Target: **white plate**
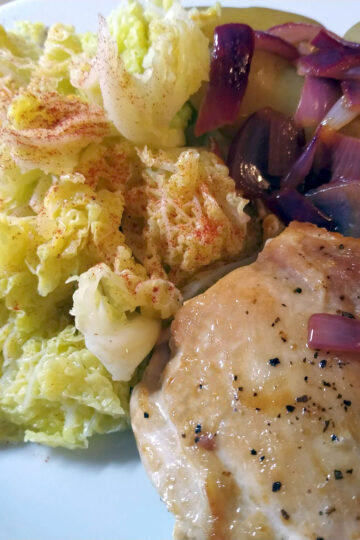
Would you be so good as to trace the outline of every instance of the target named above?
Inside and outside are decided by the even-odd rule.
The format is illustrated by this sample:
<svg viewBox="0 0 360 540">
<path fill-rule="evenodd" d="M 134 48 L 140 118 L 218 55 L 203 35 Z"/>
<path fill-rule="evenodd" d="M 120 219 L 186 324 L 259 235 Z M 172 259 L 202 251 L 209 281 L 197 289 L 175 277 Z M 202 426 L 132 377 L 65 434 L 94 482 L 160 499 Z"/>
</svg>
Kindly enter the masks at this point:
<svg viewBox="0 0 360 540">
<path fill-rule="evenodd" d="M 170 540 L 173 520 L 143 471 L 132 434 L 126 433 L 93 438 L 88 450 L 71 451 L 45 448 L 34 444 L 0 447 L 0 540 Z M 118 2 L 113 0 L 17 0 L 0 8 L 0 23 L 9 28 L 18 20 L 43 21 L 48 24 L 59 21 L 76 25 L 79 31 L 96 29 L 97 14 L 100 10 L 105 16 Z M 234 7 L 252 5 L 274 7 L 314 17 L 333 30 L 342 33 L 360 19 L 360 2 L 356 0 L 301 0 L 288 0 L 285 4 L 284 0 L 230 0 L 222 4 Z M 206 0 L 195 3 L 204 5 L 212 2 Z"/>
</svg>

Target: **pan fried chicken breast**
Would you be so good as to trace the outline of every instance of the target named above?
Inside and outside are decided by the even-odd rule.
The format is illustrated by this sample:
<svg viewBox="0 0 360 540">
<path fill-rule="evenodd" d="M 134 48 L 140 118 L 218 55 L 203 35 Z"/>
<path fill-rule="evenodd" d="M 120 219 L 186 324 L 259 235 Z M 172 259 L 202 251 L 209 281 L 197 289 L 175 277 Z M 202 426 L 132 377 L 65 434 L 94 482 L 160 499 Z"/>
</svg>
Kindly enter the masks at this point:
<svg viewBox="0 0 360 540">
<path fill-rule="evenodd" d="M 141 382 L 134 390 L 131 403 L 132 423 L 143 462 L 153 482 L 169 509 L 176 517 L 174 538 L 178 540 L 360 540 L 360 354 L 310 350 L 307 345 L 307 322 L 312 313 L 352 314 L 360 317 L 360 240 L 342 237 L 309 224 L 293 223 L 279 236 L 268 242 L 255 263 L 232 272 L 203 294 L 189 301 L 179 311 L 172 325 L 171 358 L 166 341 L 159 344 Z"/>
</svg>

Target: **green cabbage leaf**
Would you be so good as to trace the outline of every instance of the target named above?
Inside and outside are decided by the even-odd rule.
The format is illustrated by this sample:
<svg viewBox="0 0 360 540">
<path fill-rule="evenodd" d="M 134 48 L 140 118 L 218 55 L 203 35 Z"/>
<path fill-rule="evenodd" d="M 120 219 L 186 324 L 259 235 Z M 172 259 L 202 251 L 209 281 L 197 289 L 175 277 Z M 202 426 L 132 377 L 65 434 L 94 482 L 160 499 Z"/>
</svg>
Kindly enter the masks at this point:
<svg viewBox="0 0 360 540">
<path fill-rule="evenodd" d="M 136 144 L 150 144 L 154 146 L 179 146 L 184 144 L 184 125 L 180 125 L 174 119 L 192 94 L 198 90 L 202 82 L 208 79 L 210 57 L 208 40 L 203 33 L 200 26 L 178 2 L 174 2 L 167 10 L 157 6 L 143 8 L 139 2 L 130 1 L 125 3 L 109 18 L 109 22 L 100 16 L 99 41 L 98 50 L 94 70 L 98 77 L 105 109 L 120 134 Z"/>
</svg>

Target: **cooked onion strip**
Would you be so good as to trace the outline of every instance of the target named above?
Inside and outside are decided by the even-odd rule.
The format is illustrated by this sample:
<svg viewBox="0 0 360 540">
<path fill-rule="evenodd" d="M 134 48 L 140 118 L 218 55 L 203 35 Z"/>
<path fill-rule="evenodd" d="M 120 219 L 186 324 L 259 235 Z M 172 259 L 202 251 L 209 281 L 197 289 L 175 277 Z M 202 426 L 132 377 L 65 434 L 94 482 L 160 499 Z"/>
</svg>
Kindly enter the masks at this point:
<svg viewBox="0 0 360 540">
<path fill-rule="evenodd" d="M 344 316 L 331 314 L 319 313 L 311 315 L 308 325 L 308 346 L 312 349 L 323 349 L 331 351 L 344 351 L 360 353 L 360 321 L 355 319 Z"/>
</svg>

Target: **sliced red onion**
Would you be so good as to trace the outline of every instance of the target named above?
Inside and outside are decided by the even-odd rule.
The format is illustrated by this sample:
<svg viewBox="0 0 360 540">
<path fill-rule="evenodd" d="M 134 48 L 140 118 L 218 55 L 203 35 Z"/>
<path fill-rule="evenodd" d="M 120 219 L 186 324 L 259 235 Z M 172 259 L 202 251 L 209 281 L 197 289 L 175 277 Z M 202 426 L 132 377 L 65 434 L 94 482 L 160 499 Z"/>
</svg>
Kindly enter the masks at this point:
<svg viewBox="0 0 360 540">
<path fill-rule="evenodd" d="M 355 319 L 349 318 L 344 316 L 321 313 L 316 313 L 311 316 L 308 323 L 308 346 L 312 349 L 320 349 L 332 351 L 360 352 L 360 321 Z"/>
<path fill-rule="evenodd" d="M 354 70 L 357 70 L 351 74 L 358 76 L 357 69 L 360 65 L 360 44 L 345 40 L 324 28 L 322 28 L 314 36 L 309 45 L 318 49 L 314 52 L 308 49 L 308 54 L 303 54 L 297 65 L 299 75 L 310 75 L 318 77 L 327 77 L 337 79 L 343 79 L 345 75 Z M 348 78 L 352 78 L 350 73 Z"/>
<path fill-rule="evenodd" d="M 346 80 L 341 83 L 341 88 L 343 92 L 345 98 L 346 106 L 354 110 L 360 111 L 360 80 Z"/>
<path fill-rule="evenodd" d="M 334 48 L 330 49 L 322 49 L 307 55 L 301 57 L 297 62 L 297 68 L 299 75 L 310 75 L 318 77 L 324 77 L 338 79 L 342 79 L 347 71 L 360 65 L 360 51 L 342 48 Z"/>
<path fill-rule="evenodd" d="M 264 192 L 268 190 L 270 186 L 269 182 L 265 179 L 264 173 L 267 169 L 268 162 L 270 129 L 269 110 L 263 109 L 249 117 L 234 137 L 229 149 L 228 160 L 228 164 L 230 175 L 235 180 L 236 186 L 246 197 L 254 198 L 261 197 Z"/>
<path fill-rule="evenodd" d="M 303 129 L 298 127 L 290 117 L 278 112 L 273 111 L 270 115 L 270 125 L 268 163 L 267 173 L 271 176 L 282 177 L 287 174 L 301 153 L 305 143 L 305 137 Z"/>
<path fill-rule="evenodd" d="M 348 181 L 360 179 L 360 139 L 356 137 L 351 137 L 337 132 L 324 126 L 321 126 L 302 154 L 291 169 L 288 174 L 281 182 L 282 187 L 291 187 L 295 188 L 303 184 L 311 171 L 313 175 L 317 176 L 316 185 L 321 185 L 322 183 L 333 182 L 346 179 Z M 310 186 L 305 186 L 307 190 L 317 186 Z"/>
<path fill-rule="evenodd" d="M 314 136 L 307 145 L 303 152 L 295 162 L 286 176 L 282 179 L 281 184 L 282 188 L 295 188 L 299 186 L 305 179 L 310 172 L 312 168 L 314 161 L 317 149 L 319 142 L 319 136 L 317 131 Z"/>
<path fill-rule="evenodd" d="M 195 129 L 196 136 L 217 128 L 224 125 L 233 123 L 237 115 L 247 85 L 249 71 L 254 49 L 254 32 L 248 25 L 232 23 L 216 27 L 214 33 L 214 46 L 211 60 L 209 85 L 205 99 L 200 109 Z"/>
<path fill-rule="evenodd" d="M 339 86 L 337 82 L 331 79 L 323 78 L 319 78 L 311 76 L 306 76 L 305 79 L 298 107 L 294 116 L 295 122 L 304 127 L 315 126 L 320 123 L 339 97 Z"/>
<path fill-rule="evenodd" d="M 346 236 L 350 236 L 360 238 L 360 180 L 354 180 L 350 181 L 346 180 L 323 185 L 318 188 L 307 193 L 306 198 L 312 202 L 319 210 L 331 218 L 335 225 L 335 230 Z"/>
<path fill-rule="evenodd" d="M 360 66 L 352 68 L 351 68 L 343 73 L 339 78 L 343 80 L 360 80 Z"/>
<path fill-rule="evenodd" d="M 248 162 L 239 160 L 238 166 L 235 174 L 230 169 L 230 174 L 235 181 L 236 187 L 242 194 L 244 197 L 251 198 L 259 198 L 263 197 L 265 193 L 271 189 L 271 184 L 265 177 L 260 170 L 255 164 Z"/>
<path fill-rule="evenodd" d="M 297 48 L 283 39 L 268 32 L 260 31 L 255 31 L 255 49 L 263 50 L 269 52 L 276 54 L 290 61 L 297 59 L 299 55 Z"/>
<path fill-rule="evenodd" d="M 346 40 L 340 37 L 336 34 L 324 28 L 323 27 L 316 35 L 310 43 L 320 49 L 342 49 L 347 48 L 355 50 L 360 50 L 360 43 L 352 42 Z"/>
<path fill-rule="evenodd" d="M 231 175 L 234 179 L 238 188 L 246 197 L 259 197 L 272 188 L 278 189 L 281 177 L 287 173 L 301 152 L 304 142 L 304 134 L 302 129 L 297 127 L 291 119 L 284 115 L 269 108 L 265 108 L 251 115 L 240 129 L 234 138 L 229 149 L 228 164 Z"/>
<path fill-rule="evenodd" d="M 301 42 L 297 47 L 298 51 L 301 57 L 302 56 L 307 55 L 312 53 L 313 51 L 314 53 L 314 47 L 308 42 Z"/>
<path fill-rule="evenodd" d="M 349 180 L 360 180 L 360 139 L 356 137 L 347 136 L 340 133 L 326 131 L 322 136 L 322 154 L 321 159 L 322 163 L 322 167 L 328 166 L 331 171 L 331 181 L 333 182 L 344 179 Z"/>
<path fill-rule="evenodd" d="M 324 140 L 334 133 L 332 130 L 337 130 L 349 123 L 358 115 L 358 111 L 349 109 L 346 105 L 345 97 L 343 95 L 333 106 L 322 121 L 313 138 L 308 144 L 303 152 L 294 164 L 288 173 L 283 179 L 281 183 L 282 187 L 295 188 L 301 184 L 312 169 L 316 153 L 318 149 L 320 139 Z"/>
<path fill-rule="evenodd" d="M 343 95 L 333 106 L 322 121 L 321 124 L 326 127 L 331 129 L 338 130 L 348 124 L 359 115 L 359 110 L 348 107 L 346 99 Z"/>
<path fill-rule="evenodd" d="M 289 22 L 284 24 L 279 25 L 272 27 L 268 30 L 269 33 L 282 39 L 292 44 L 297 44 L 303 42 L 311 42 L 317 34 L 318 34 L 322 27 L 319 25 L 304 23 Z"/>
<path fill-rule="evenodd" d="M 294 189 L 283 189 L 281 191 L 266 198 L 265 202 L 270 210 L 275 214 L 286 224 L 292 221 L 309 222 L 321 227 L 325 227 L 329 230 L 334 230 L 334 225 L 332 219 L 324 214 L 317 208 L 312 203 L 309 199 Z"/>
</svg>

